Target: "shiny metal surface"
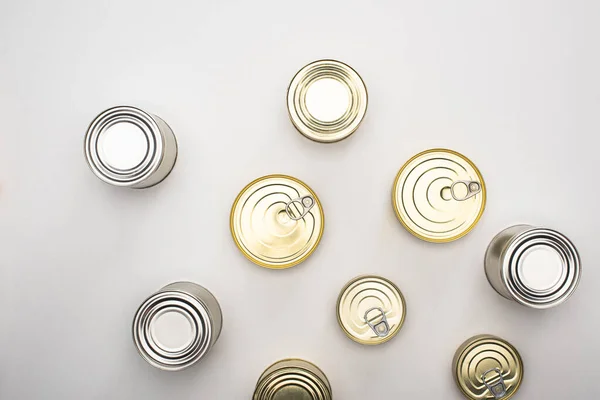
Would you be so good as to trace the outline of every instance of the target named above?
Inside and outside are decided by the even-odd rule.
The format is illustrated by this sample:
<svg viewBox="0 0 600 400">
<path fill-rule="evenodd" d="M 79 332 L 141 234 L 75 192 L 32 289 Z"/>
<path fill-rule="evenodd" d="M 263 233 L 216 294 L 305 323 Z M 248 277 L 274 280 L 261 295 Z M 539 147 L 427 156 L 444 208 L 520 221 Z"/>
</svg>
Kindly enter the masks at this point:
<svg viewBox="0 0 600 400">
<path fill-rule="evenodd" d="M 568 238 L 556 231 L 544 228 L 539 228 L 528 225 L 517 225 L 505 229 L 493 238 L 486 251 L 484 265 L 487 278 L 494 289 L 501 295 L 506 298 L 532 308 L 542 309 L 556 306 L 564 302 L 573 294 L 577 287 L 581 276 L 581 262 L 576 248 Z"/>
<path fill-rule="evenodd" d="M 346 335 L 351 339 L 359 343 L 367 345 L 375 345 L 383 343 L 394 337 L 400 330 L 404 322 L 406 314 L 406 305 L 403 295 L 395 284 L 385 278 L 377 276 L 359 276 L 349 281 L 341 291 L 337 301 L 336 311 L 339 324 Z"/>
<path fill-rule="evenodd" d="M 479 335 L 469 339 L 462 344 L 456 352 L 453 361 L 453 377 L 458 387 L 467 399 L 476 400 L 502 399 L 506 400 L 510 398 L 519 390 L 524 374 L 524 368 L 519 352 L 507 341 L 492 335 Z"/>
<path fill-rule="evenodd" d="M 311 63 L 302 68 L 293 78 L 288 89 L 287 98 L 287 105 L 290 118 L 293 124 L 301 134 L 312 140 L 319 142 L 334 142 L 339 141 L 349 136 L 358 128 L 366 113 L 368 101 L 368 96 L 365 84 L 356 71 L 344 63 L 334 60 L 320 60 Z"/>
<path fill-rule="evenodd" d="M 407 161 L 397 174 L 392 191 L 392 203 L 398 219 L 409 232 L 421 239 L 432 242 L 448 242 L 461 238 L 473 229 L 481 217 L 485 208 L 486 198 L 486 189 L 484 181 L 478 169 L 469 159 L 457 152 L 446 149 L 431 149 L 418 154 Z"/>
<path fill-rule="evenodd" d="M 204 357 L 216 342 L 222 329 L 222 313 L 216 298 L 206 289 L 199 285 L 189 282 L 175 282 L 164 287 L 144 301 L 137 311 L 132 325 L 134 342 L 141 356 L 150 364 L 160 369 L 174 371 L 183 369 L 190 366 Z"/>
<path fill-rule="evenodd" d="M 146 188 L 154 185 L 166 178 L 174 166 L 177 156 L 177 142 L 171 129 L 162 119 L 134 107 L 126 106 L 119 106 L 107 110 L 98 115 L 89 126 L 85 136 L 84 147 L 86 159 L 91 169 L 97 177 L 107 183 L 117 186 L 136 188 Z"/>
<path fill-rule="evenodd" d="M 265 370 L 258 380 L 255 391 L 253 396 L 253 400 L 332 400 L 332 390 L 329 382 L 325 374 L 315 365 L 307 361 L 299 359 L 284 359 L 273 364 Z"/>
<path fill-rule="evenodd" d="M 234 201 L 230 216 L 230 228 L 235 243 L 245 256 L 251 261 L 263 267 L 275 269 L 289 268 L 305 260 L 318 246 L 324 230 L 324 216 L 322 206 L 315 192 L 302 181 L 286 175 L 269 175 L 257 179 L 246 186 Z M 307 211 L 300 202 L 310 198 L 314 202 Z M 289 212 L 294 213 L 295 219 L 290 217 Z"/>
</svg>

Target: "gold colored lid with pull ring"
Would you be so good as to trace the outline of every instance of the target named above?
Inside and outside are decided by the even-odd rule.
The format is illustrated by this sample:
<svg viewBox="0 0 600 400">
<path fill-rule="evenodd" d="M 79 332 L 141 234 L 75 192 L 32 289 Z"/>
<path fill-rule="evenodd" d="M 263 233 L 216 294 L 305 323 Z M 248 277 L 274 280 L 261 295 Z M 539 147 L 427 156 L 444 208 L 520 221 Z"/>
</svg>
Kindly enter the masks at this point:
<svg viewBox="0 0 600 400">
<path fill-rule="evenodd" d="M 243 254 L 251 261 L 260 266 L 273 269 L 282 269 L 294 266 L 305 260 L 318 246 L 324 230 L 324 216 L 322 206 L 315 192 L 303 182 L 290 176 L 282 175 L 269 175 L 254 180 L 243 189 L 234 201 L 230 216 L 230 228 L 234 241 Z"/>
<path fill-rule="evenodd" d="M 508 342 L 500 338 L 490 335 L 477 335 L 464 342 L 455 353 L 453 364 L 453 378 L 461 391 L 469 400 L 508 400 L 517 392 L 522 382 L 524 371 L 523 363 L 518 351 Z"/>
<path fill-rule="evenodd" d="M 392 198 L 394 209 L 399 220 L 409 232 L 423 240 L 433 242 L 448 242 L 461 238 L 473 229 L 483 214 L 486 202 L 486 188 L 482 175 L 474 164 L 462 154 L 446 149 L 431 149 L 418 154 L 407 161 L 397 174 L 393 187 Z"/>
<path fill-rule="evenodd" d="M 349 338 L 359 343 L 367 345 L 377 345 L 388 341 L 398 333 L 404 323 L 406 312 L 406 305 L 403 295 L 395 284 L 385 278 L 377 276 L 358 276 L 345 285 L 338 298 L 336 310 L 339 325 Z"/>
</svg>

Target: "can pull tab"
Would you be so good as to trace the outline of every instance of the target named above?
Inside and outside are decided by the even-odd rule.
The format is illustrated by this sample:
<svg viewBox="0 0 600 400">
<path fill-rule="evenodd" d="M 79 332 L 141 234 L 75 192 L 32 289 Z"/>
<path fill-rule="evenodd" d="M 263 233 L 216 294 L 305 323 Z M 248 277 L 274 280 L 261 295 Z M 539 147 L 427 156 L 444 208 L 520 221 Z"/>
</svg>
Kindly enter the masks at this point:
<svg viewBox="0 0 600 400">
<path fill-rule="evenodd" d="M 476 195 L 482 191 L 480 182 L 476 181 L 463 180 L 459 180 L 452 183 L 450 190 L 451 195 L 454 200 L 459 201 L 463 201 L 468 199 Z M 459 193 L 456 192 L 460 189 Z"/>
<path fill-rule="evenodd" d="M 481 378 L 484 384 L 490 392 L 491 392 L 495 399 L 500 399 L 507 394 L 507 388 L 504 381 L 501 370 L 499 368 L 495 368 L 487 371 L 482 374 Z M 498 382 L 493 384 L 486 379 L 488 375 L 493 372 L 497 373 Z"/>
<path fill-rule="evenodd" d="M 305 217 L 315 204 L 315 201 L 313 197 L 309 195 L 305 196 L 299 197 L 295 199 L 290 200 L 286 205 L 285 210 L 288 215 L 290 219 L 296 221 Z M 295 217 L 294 213 L 290 207 L 294 204 L 299 204 L 302 210 L 300 216 Z M 295 207 L 297 209 L 299 208 Z"/>
<path fill-rule="evenodd" d="M 369 308 L 365 313 L 364 317 L 365 321 L 368 325 L 375 333 L 379 337 L 384 337 L 388 335 L 390 330 L 390 327 L 387 320 L 385 313 L 382 308 L 378 307 Z M 370 321 L 369 314 L 373 311 L 379 311 L 381 320 L 375 324 Z"/>
</svg>

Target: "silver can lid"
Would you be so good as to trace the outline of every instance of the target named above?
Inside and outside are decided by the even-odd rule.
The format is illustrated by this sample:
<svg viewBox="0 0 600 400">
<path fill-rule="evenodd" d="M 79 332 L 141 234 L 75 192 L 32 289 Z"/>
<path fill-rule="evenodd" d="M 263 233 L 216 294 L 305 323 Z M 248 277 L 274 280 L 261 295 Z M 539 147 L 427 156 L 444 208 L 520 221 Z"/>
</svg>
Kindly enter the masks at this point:
<svg viewBox="0 0 600 400">
<path fill-rule="evenodd" d="M 135 316 L 133 324 L 133 331 L 134 341 L 139 352 L 144 359 L 152 365 L 163 370 L 180 370 L 191 365 L 203 357 L 209 349 L 213 333 L 211 320 L 205 305 L 192 296 L 184 292 L 172 291 L 167 291 L 154 294 L 141 305 Z"/>
<path fill-rule="evenodd" d="M 555 306 L 565 301 L 575 290 L 579 282 L 581 274 L 581 263 L 577 250 L 570 240 L 560 233 L 546 228 L 533 228 L 518 235 L 510 242 L 505 251 L 502 267 L 502 278 L 506 286 L 516 301 L 524 305 L 535 308 L 547 308 Z"/>
<path fill-rule="evenodd" d="M 119 106 L 107 110 L 98 115 L 91 123 L 85 135 L 85 153 L 87 161 L 94 174 L 107 183 L 118 186 L 133 186 L 146 179 L 158 169 L 162 159 L 164 144 L 160 129 L 154 118 L 149 114 L 137 108 L 128 106 Z"/>
</svg>

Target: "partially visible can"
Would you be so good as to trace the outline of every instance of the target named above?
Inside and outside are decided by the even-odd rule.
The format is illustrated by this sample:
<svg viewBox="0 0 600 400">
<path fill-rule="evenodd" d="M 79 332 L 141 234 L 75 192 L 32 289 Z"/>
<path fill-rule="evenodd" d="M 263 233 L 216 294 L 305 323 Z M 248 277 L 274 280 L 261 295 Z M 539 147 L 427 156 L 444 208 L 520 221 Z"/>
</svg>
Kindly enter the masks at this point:
<svg viewBox="0 0 600 400">
<path fill-rule="evenodd" d="M 337 60 L 319 60 L 306 65 L 296 73 L 289 86 L 287 94 L 287 106 L 290 118 L 293 124 L 300 133 L 311 140 L 327 143 L 336 142 L 344 139 L 357 130 L 366 113 L 368 101 L 367 89 L 361 77 L 353 68 Z"/>
<path fill-rule="evenodd" d="M 506 341 L 498 337 L 490 335 L 477 335 L 464 342 L 455 353 L 452 370 L 453 377 L 459 389 L 469 400 L 509 399 L 517 392 L 522 382 L 524 371 L 523 363 L 519 353 L 516 348 Z"/>
<path fill-rule="evenodd" d="M 160 369 L 174 371 L 183 369 L 190 366 L 205 356 L 214 345 L 219 337 L 222 326 L 222 314 L 218 301 L 208 290 L 201 286 L 190 282 L 175 282 L 164 287 L 144 301 L 137 311 L 133 321 L 133 334 L 134 342 L 141 356 L 150 364 Z"/>
<path fill-rule="evenodd" d="M 307 361 L 299 359 L 284 359 L 273 364 L 265 370 L 258 380 L 252 400 L 332 400 L 332 390 L 329 382 L 325 374 L 315 365 Z"/>
<path fill-rule="evenodd" d="M 386 342 L 395 336 L 403 325 L 406 314 L 406 306 L 404 298 L 397 286 L 387 279 L 377 276 L 360 276 L 353 279 L 344 286 L 339 295 L 336 308 L 337 317 L 340 327 L 349 338 L 359 343 L 367 345 L 376 345 Z"/>
<path fill-rule="evenodd" d="M 98 115 L 89 126 L 85 136 L 84 147 L 87 163 L 96 176 L 105 182 L 117 186 L 135 188 L 146 188 L 157 184 L 167 177 L 174 166 L 177 156 L 177 143 L 174 134 L 168 125 L 160 118 L 137 108 L 129 106 L 118 106 L 107 110 Z"/>
<path fill-rule="evenodd" d="M 484 262 L 485 270 L 489 283 L 502 296 L 526 306 L 539 309 L 549 308 L 562 303 L 570 297 L 578 285 L 581 274 L 581 263 L 577 250 L 570 240 L 559 232 L 550 229 L 535 227 L 528 225 L 517 225 L 507 228 L 494 237 L 487 249 Z"/>
</svg>

